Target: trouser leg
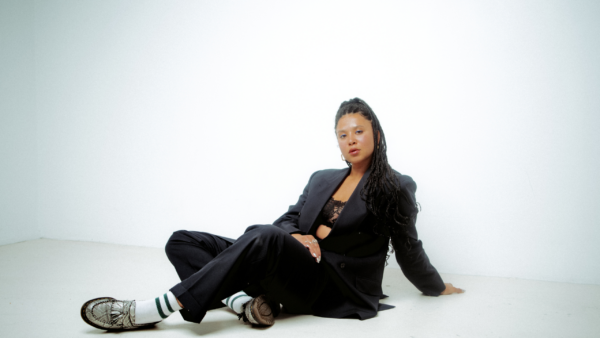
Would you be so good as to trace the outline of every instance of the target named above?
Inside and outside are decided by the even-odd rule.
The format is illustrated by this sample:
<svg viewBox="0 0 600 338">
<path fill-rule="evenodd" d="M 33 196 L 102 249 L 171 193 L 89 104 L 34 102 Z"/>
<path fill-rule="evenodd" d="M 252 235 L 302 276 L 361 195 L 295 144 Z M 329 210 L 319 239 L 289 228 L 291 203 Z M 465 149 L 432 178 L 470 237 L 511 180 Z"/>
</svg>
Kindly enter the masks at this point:
<svg viewBox="0 0 600 338">
<path fill-rule="evenodd" d="M 165 251 L 168 258 L 173 265 L 178 274 L 180 280 L 184 280 L 200 270 L 213 259 L 230 246 L 235 240 L 203 232 L 181 230 L 173 233 L 169 239 L 165 247 Z M 184 308 L 179 312 L 186 321 L 195 321 L 188 310 Z M 224 307 L 224 303 L 212 303 L 208 310 Z"/>
<path fill-rule="evenodd" d="M 165 247 L 166 255 L 177 271 L 180 280 L 184 280 L 200 270 L 223 251 L 233 244 L 233 240 L 203 232 L 181 230 L 173 233 L 169 239 Z"/>
<path fill-rule="evenodd" d="M 194 267 L 201 266 L 200 269 L 175 286 L 170 290 L 185 307 L 184 319 L 195 322 L 201 322 L 207 310 L 221 305 L 221 300 L 240 290 L 247 290 L 248 294 L 255 295 L 251 290 L 260 290 L 276 301 L 281 302 L 289 311 L 297 313 L 310 313 L 312 304 L 324 285 L 325 273 L 303 245 L 281 229 L 271 225 L 255 225 L 247 228 L 245 234 L 205 263 L 210 255 L 217 252 L 224 247 L 218 244 L 217 249 L 204 253 L 198 257 L 198 263 L 189 264 Z M 180 276 L 186 276 L 183 268 Z M 195 256 L 188 259 L 194 260 Z"/>
</svg>

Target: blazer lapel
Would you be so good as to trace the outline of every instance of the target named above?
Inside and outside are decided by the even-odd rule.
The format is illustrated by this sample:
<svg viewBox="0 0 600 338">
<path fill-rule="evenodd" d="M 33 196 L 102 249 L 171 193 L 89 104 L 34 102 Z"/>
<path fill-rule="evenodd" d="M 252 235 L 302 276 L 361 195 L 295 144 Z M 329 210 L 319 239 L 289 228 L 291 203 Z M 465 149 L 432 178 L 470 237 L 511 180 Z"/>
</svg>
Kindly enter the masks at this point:
<svg viewBox="0 0 600 338">
<path fill-rule="evenodd" d="M 299 221 L 299 229 L 307 234 L 310 230 L 318 215 L 327 201 L 333 194 L 335 191 L 350 172 L 350 168 L 335 171 L 334 174 L 329 176 L 317 183 L 313 191 L 311 191 L 306 201 L 302 211 L 302 216 Z"/>
<path fill-rule="evenodd" d="M 319 182 L 306 200 L 299 222 L 299 226 L 301 231 L 308 233 L 320 212 L 325 204 L 350 172 L 351 168 L 345 170 L 341 170 L 326 178 Z M 360 224 L 367 215 L 367 211 L 365 203 L 361 198 L 360 193 L 370 173 L 370 167 L 365 173 L 354 190 L 339 216 L 332 230 L 338 235 L 352 230 L 356 225 Z"/>
<path fill-rule="evenodd" d="M 368 213 L 366 205 L 362 199 L 360 193 L 366 182 L 370 174 L 371 169 L 369 167 L 361 179 L 345 205 L 333 227 L 331 233 L 335 233 L 335 235 L 339 235 L 350 232 L 364 220 Z"/>
</svg>

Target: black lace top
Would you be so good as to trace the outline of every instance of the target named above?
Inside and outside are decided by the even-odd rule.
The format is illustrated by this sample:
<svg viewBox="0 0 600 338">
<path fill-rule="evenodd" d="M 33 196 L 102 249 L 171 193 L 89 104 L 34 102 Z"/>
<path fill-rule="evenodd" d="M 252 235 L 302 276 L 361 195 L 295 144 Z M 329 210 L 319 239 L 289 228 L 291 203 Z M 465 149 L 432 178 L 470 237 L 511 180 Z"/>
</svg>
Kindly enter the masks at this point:
<svg viewBox="0 0 600 338">
<path fill-rule="evenodd" d="M 327 202 L 321 211 L 321 215 L 324 222 L 323 226 L 324 225 L 329 227 L 333 227 L 345 205 L 347 201 L 340 201 L 336 200 L 331 197 Z"/>
</svg>

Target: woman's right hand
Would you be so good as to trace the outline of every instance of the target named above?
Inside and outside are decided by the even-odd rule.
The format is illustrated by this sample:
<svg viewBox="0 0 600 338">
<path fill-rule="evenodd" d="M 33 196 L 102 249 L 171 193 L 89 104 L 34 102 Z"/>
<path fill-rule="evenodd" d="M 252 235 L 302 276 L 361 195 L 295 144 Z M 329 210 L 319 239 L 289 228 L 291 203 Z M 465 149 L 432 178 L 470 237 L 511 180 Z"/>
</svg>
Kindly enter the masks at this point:
<svg viewBox="0 0 600 338">
<path fill-rule="evenodd" d="M 444 283 L 446 287 L 446 289 L 440 294 L 443 295 L 449 295 L 455 293 L 460 294 L 466 292 L 462 289 L 454 287 L 451 283 Z"/>
<path fill-rule="evenodd" d="M 316 239 L 311 235 L 292 234 L 292 236 L 296 239 L 309 250 L 311 254 L 315 259 L 317 263 L 319 263 L 321 259 L 321 253 L 320 248 Z"/>
</svg>

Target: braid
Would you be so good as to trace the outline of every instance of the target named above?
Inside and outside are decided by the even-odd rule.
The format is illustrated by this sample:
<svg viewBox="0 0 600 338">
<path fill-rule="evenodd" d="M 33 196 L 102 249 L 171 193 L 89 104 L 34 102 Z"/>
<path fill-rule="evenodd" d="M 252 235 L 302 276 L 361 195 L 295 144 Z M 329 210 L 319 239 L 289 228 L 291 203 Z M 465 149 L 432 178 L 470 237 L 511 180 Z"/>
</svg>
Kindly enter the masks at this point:
<svg viewBox="0 0 600 338">
<path fill-rule="evenodd" d="M 405 249 L 410 250 L 410 244 L 408 234 L 410 222 L 415 222 L 417 211 L 416 205 L 411 215 L 403 215 L 400 206 L 403 202 L 401 183 L 388 162 L 387 155 L 387 147 L 384 133 L 376 116 L 366 102 L 358 98 L 355 98 L 342 103 L 336 115 L 335 126 L 343 115 L 355 113 L 359 113 L 372 123 L 375 148 L 371 159 L 370 174 L 360 193 L 362 198 L 365 202 L 368 210 L 374 215 L 375 221 L 372 225 L 372 230 L 378 235 L 405 239 L 397 243 L 403 243 Z M 402 249 L 394 247 L 392 240 L 392 251 Z M 378 133 L 381 139 L 377 142 Z M 350 166 L 351 162 L 345 161 Z"/>
</svg>

